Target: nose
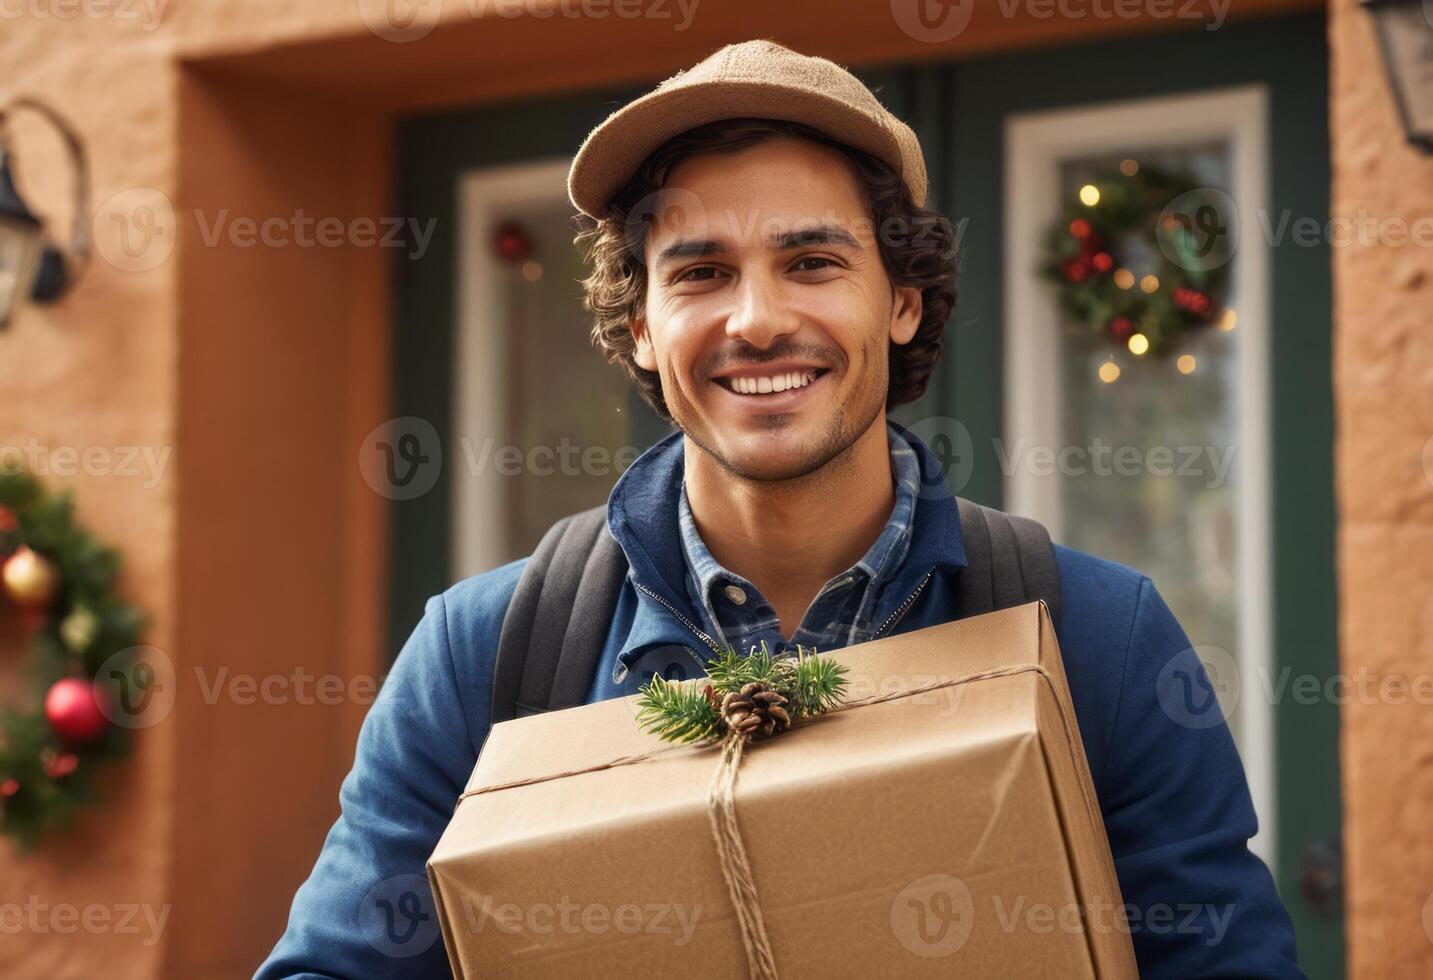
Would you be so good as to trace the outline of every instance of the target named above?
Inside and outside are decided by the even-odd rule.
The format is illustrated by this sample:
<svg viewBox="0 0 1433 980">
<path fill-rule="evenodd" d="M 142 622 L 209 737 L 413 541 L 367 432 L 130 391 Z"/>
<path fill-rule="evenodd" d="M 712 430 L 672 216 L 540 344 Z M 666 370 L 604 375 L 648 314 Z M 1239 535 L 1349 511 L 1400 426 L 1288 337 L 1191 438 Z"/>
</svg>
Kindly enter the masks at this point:
<svg viewBox="0 0 1433 980">
<path fill-rule="evenodd" d="M 797 333 L 800 323 L 799 316 L 783 284 L 770 274 L 753 273 L 743 275 L 736 292 L 735 306 L 727 320 L 726 332 L 729 337 L 743 340 L 760 349 L 768 348 L 779 336 Z"/>
</svg>

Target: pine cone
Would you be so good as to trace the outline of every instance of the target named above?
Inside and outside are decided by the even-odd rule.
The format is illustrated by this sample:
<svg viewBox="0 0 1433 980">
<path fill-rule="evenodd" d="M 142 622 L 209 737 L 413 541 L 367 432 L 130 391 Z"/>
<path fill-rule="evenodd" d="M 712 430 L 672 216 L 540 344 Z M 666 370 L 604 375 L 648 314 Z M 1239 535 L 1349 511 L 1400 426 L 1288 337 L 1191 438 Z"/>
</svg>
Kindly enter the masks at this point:
<svg viewBox="0 0 1433 980">
<path fill-rule="evenodd" d="M 791 719 L 785 707 L 787 700 L 768 684 L 761 682 L 750 682 L 742 687 L 740 691 L 727 693 L 722 700 L 720 712 L 723 720 L 730 729 L 757 741 L 761 740 L 790 727 Z"/>
<path fill-rule="evenodd" d="M 702 693 L 705 699 L 719 718 L 722 716 L 721 699 L 716 693 L 712 684 L 708 683 L 702 687 Z"/>
</svg>

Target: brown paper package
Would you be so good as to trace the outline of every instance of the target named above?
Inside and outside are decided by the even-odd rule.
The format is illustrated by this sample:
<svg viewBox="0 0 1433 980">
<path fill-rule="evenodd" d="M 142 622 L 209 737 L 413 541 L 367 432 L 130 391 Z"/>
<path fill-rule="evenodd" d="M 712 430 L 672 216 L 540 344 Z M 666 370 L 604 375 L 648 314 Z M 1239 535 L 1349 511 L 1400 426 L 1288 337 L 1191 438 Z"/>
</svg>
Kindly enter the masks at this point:
<svg viewBox="0 0 1433 980">
<path fill-rule="evenodd" d="M 849 666 L 848 701 L 958 680 L 950 686 L 833 712 L 748 749 L 736 783 L 736 812 L 781 977 L 1133 977 L 1137 975 L 1120 896 L 1055 637 L 1044 604 L 1034 603 L 846 648 L 828 655 Z M 745 976 L 745 952 L 712 837 L 707 797 L 720 750 L 691 746 L 668 749 L 640 761 L 463 797 L 427 866 L 454 974 L 462 977 L 601 978 Z M 665 747 L 636 727 L 633 697 L 498 723 L 484 746 L 467 791 L 606 764 Z"/>
</svg>

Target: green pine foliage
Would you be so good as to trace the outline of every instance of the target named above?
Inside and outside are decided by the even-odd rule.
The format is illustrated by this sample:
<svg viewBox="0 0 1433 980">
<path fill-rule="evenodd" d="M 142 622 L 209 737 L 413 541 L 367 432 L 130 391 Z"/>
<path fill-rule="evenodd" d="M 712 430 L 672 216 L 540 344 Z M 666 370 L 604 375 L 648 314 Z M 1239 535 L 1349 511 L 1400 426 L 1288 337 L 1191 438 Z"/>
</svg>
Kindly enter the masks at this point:
<svg viewBox="0 0 1433 980">
<path fill-rule="evenodd" d="M 700 689 L 689 682 L 669 681 L 655 675 L 651 682 L 642 688 L 638 702 L 638 724 L 646 731 L 657 735 L 663 740 L 682 744 L 710 739 L 718 735 L 720 725 L 717 712 Z"/>
<path fill-rule="evenodd" d="M 759 648 L 753 647 L 750 655 L 742 656 L 729 647 L 706 667 L 708 678 L 717 692 L 722 693 L 739 690 L 748 682 L 765 682 L 777 686 L 778 677 L 774 661 L 763 641 Z"/>
<path fill-rule="evenodd" d="M 657 675 L 639 691 L 637 720 L 642 729 L 667 741 L 683 744 L 718 739 L 726 734 L 726 724 L 703 690 L 710 684 L 717 702 L 727 693 L 736 692 L 751 682 L 766 684 L 786 698 L 788 711 L 793 719 L 823 713 L 842 701 L 847 683 L 845 666 L 817 655 L 816 649 L 799 646 L 794 657 L 772 657 L 764 642 L 744 657 L 729 647 L 707 665 L 707 678 L 685 681 L 668 681 Z"/>
<path fill-rule="evenodd" d="M 842 700 L 846 683 L 844 666 L 832 660 L 815 656 L 804 656 L 797 659 L 794 679 L 790 693 L 783 692 L 796 710 L 796 717 L 818 714 L 825 712 Z"/>
<path fill-rule="evenodd" d="M 141 611 L 114 594 L 121 565 L 120 555 L 75 523 L 70 496 L 46 493 L 32 475 L 18 470 L 0 470 L 0 504 L 14 513 L 17 527 L 0 531 L 0 557 L 25 544 L 54 564 L 60 576 L 62 590 L 46 613 L 44 624 L 32 638 L 28 674 L 32 693 L 22 704 L 0 705 L 0 785 L 12 779 L 19 788 L 0 800 L 0 830 L 28 849 L 48 833 L 68 825 L 79 808 L 97 800 L 92 777 L 99 765 L 123 755 L 128 747 L 128 731 L 113 725 L 101 740 L 81 747 L 64 746 L 52 730 L 42 710 L 45 694 L 54 682 L 70 674 L 93 678 L 111 689 L 115 695 L 142 690 L 153 677 L 147 666 L 135 664 L 126 652 L 137 645 L 145 624 Z M 67 616 L 77 613 L 93 618 L 85 643 L 78 650 L 66 644 L 60 627 Z M 47 770 L 57 756 L 72 751 L 79 761 L 73 772 L 53 778 Z M 0 615 L 14 615 L 15 610 L 0 608 Z M 95 676 L 103 665 L 105 676 Z"/>
</svg>

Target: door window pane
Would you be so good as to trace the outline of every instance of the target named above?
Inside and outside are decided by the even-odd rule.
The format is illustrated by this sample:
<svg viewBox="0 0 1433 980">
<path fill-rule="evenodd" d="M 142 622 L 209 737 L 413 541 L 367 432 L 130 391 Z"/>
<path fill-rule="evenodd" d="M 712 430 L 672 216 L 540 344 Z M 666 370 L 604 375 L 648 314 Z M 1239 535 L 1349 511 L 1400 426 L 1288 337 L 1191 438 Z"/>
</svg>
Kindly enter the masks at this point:
<svg viewBox="0 0 1433 980">
<path fill-rule="evenodd" d="M 644 411 L 624 370 L 607 362 L 589 341 L 591 319 L 582 306 L 582 285 L 587 269 L 575 241 L 571 205 L 555 195 L 510 202 L 485 200 L 464 218 L 478 226 L 464 230 L 467 240 L 491 259 L 464 271 L 470 306 L 483 312 L 463 325 L 466 331 L 498 331 L 495 337 L 467 337 L 467 347 L 486 352 L 475 361 L 469 358 L 456 383 L 465 389 L 461 403 L 483 406 L 459 417 L 460 466 L 459 506 L 468 509 L 460 533 L 478 536 L 479 548 L 455 548 L 472 566 L 457 569 L 464 576 L 530 554 L 546 530 L 559 518 L 605 503 L 613 484 L 638 453 L 633 432 L 633 411 Z"/>
<path fill-rule="evenodd" d="M 1237 388 L 1238 329 L 1202 328 L 1167 359 L 1144 358 L 1073 325 L 1060 336 L 1062 445 L 1081 449 L 1062 470 L 1060 489 L 1064 544 L 1130 565 L 1150 576 L 1196 646 L 1218 648 L 1237 658 L 1239 621 L 1237 562 L 1239 456 L 1237 446 L 1239 400 Z M 1118 172 L 1121 161 L 1134 158 L 1141 165 L 1192 173 L 1200 184 L 1217 188 L 1230 187 L 1228 147 L 1222 144 L 1126 149 L 1106 155 L 1064 161 L 1061 188 L 1068 198 L 1093 179 Z M 1122 262 L 1139 279 L 1156 268 L 1155 258 L 1139 239 L 1119 243 Z M 1230 662 L 1201 650 L 1215 688 L 1227 687 L 1215 674 Z M 1193 371 L 1180 371 L 1179 355 L 1192 356 Z M 1112 361 L 1121 369 L 1113 381 L 1104 380 L 1114 373 L 1100 368 Z M 1237 283 L 1232 283 L 1228 306 L 1237 310 Z M 1227 704 L 1226 713 L 1237 737 L 1237 716 Z"/>
</svg>

